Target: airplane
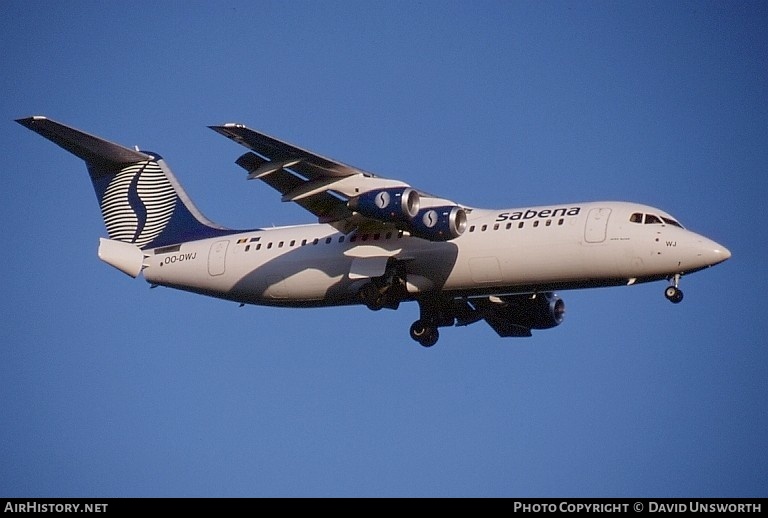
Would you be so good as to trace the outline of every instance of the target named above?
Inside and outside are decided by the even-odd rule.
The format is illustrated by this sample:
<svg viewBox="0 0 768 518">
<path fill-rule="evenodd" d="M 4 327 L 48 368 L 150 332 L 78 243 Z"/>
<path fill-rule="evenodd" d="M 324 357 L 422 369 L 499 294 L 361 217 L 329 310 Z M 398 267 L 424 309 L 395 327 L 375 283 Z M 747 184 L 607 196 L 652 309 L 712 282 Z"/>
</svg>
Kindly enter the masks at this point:
<svg viewBox="0 0 768 518">
<path fill-rule="evenodd" d="M 585 202 L 494 210 L 469 207 L 316 154 L 232 122 L 210 128 L 249 150 L 235 161 L 251 179 L 259 180 L 280 192 L 283 202 L 295 202 L 318 218 L 316 224 L 235 230 L 213 223 L 196 208 L 160 154 L 122 146 L 38 115 L 16 121 L 85 161 L 97 197 L 109 238 L 99 238 L 98 257 L 132 278 L 141 274 L 152 287 L 163 286 L 246 304 L 287 307 L 321 307 L 363 304 L 372 310 L 397 309 L 402 302 L 417 301 L 420 316 L 410 327 L 410 337 L 424 347 L 432 347 L 439 339 L 439 327 L 464 326 L 484 320 L 502 337 L 530 337 L 533 330 L 549 329 L 564 322 L 565 304 L 555 291 L 638 284 L 666 280 L 665 297 L 675 304 L 684 299 L 679 284 L 682 276 L 708 268 L 732 257 L 728 248 L 685 228 L 667 212 L 646 205 L 621 201 Z"/>
</svg>

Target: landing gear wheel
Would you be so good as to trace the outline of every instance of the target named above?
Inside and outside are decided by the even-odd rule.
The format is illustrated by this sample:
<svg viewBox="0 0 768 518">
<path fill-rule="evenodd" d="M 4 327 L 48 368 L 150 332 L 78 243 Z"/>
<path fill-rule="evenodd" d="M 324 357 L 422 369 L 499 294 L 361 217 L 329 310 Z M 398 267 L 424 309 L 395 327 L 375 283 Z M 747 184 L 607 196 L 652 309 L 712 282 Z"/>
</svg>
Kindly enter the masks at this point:
<svg viewBox="0 0 768 518">
<path fill-rule="evenodd" d="M 418 320 L 413 323 L 410 329 L 410 337 L 424 347 L 431 347 L 436 344 L 439 338 L 439 332 L 437 327 L 433 326 L 422 320 Z"/>
<path fill-rule="evenodd" d="M 379 289 L 370 281 L 359 290 L 358 294 L 362 302 L 372 311 L 377 311 L 383 308 L 385 300 L 384 295 L 380 293 Z"/>
<path fill-rule="evenodd" d="M 680 289 L 675 286 L 668 286 L 665 291 L 665 297 L 673 303 L 680 303 L 683 299 L 683 293 Z"/>
</svg>

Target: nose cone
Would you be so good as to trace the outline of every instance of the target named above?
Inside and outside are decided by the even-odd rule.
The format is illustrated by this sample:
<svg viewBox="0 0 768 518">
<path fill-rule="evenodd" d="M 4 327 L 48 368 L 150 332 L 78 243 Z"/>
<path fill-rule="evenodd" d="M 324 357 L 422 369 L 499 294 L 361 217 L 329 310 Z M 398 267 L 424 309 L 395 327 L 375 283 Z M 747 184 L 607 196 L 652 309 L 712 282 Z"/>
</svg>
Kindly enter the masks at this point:
<svg viewBox="0 0 768 518">
<path fill-rule="evenodd" d="M 715 249 L 714 252 L 719 258 L 716 262 L 722 262 L 730 258 L 731 256 L 731 252 L 725 247 L 721 245 L 718 245 L 718 248 Z"/>
<path fill-rule="evenodd" d="M 704 238 L 699 241 L 699 249 L 698 254 L 703 265 L 711 266 L 723 262 L 731 257 L 731 252 L 725 247 L 714 241 Z"/>
</svg>

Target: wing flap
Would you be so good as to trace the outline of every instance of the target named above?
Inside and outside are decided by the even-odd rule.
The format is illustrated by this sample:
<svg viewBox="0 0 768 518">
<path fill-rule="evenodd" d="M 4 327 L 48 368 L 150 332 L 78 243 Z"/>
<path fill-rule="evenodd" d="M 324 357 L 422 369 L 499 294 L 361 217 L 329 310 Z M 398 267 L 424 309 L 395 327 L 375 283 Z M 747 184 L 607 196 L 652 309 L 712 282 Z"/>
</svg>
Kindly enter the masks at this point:
<svg viewBox="0 0 768 518">
<path fill-rule="evenodd" d="M 486 321 L 500 337 L 531 337 L 532 335 L 531 329 L 526 327 L 511 323 L 500 316 L 493 315 L 484 317 Z"/>
<path fill-rule="evenodd" d="M 326 182 L 329 186 L 338 179 L 320 178 L 312 182 L 294 172 L 285 165 L 296 161 L 295 157 L 290 159 L 285 159 L 273 166 L 273 162 L 264 159 L 252 152 L 248 152 L 237 159 L 236 164 L 246 170 L 249 174 L 249 178 L 257 178 L 276 190 L 283 195 L 283 201 L 293 201 L 316 216 L 320 221 L 328 223 L 338 221 L 352 216 L 352 211 L 346 207 L 346 201 L 335 195 L 328 189 L 322 187 Z"/>
<path fill-rule="evenodd" d="M 299 158 L 305 163 L 302 167 L 309 177 L 324 176 L 345 176 L 362 173 L 359 169 L 326 158 L 269 136 L 250 129 L 241 124 L 228 124 L 217 126 L 209 126 L 213 130 L 250 149 L 265 159 L 272 161 L 286 161 Z"/>
<path fill-rule="evenodd" d="M 248 179 L 262 179 L 263 177 L 288 167 L 298 164 L 303 159 L 299 158 L 292 158 L 279 162 L 266 162 L 253 171 L 248 175 Z"/>
<path fill-rule="evenodd" d="M 497 297 L 489 297 L 472 299 L 472 304 L 478 312 L 478 313 L 498 335 L 504 338 L 511 337 L 518 337 L 533 336 L 530 327 L 520 325 L 512 321 L 511 317 L 515 315 L 516 309 L 508 307 L 502 300 Z"/>
<path fill-rule="evenodd" d="M 295 201 L 335 188 L 340 187 L 340 183 L 344 180 L 333 177 L 329 178 L 322 178 L 315 180 L 306 182 L 298 187 L 284 194 L 280 200 L 284 202 Z"/>
<path fill-rule="evenodd" d="M 473 298 L 468 301 L 455 301 L 455 308 L 457 319 L 456 326 L 463 326 L 469 325 L 483 319 L 500 337 L 532 337 L 531 328 L 514 322 L 516 310 L 508 306 L 498 297 L 483 297 L 481 298 Z"/>
<path fill-rule="evenodd" d="M 371 257 L 359 257 L 354 259 L 350 267 L 349 275 L 350 279 L 374 278 L 384 275 L 389 260 L 389 256 L 375 256 Z"/>
</svg>

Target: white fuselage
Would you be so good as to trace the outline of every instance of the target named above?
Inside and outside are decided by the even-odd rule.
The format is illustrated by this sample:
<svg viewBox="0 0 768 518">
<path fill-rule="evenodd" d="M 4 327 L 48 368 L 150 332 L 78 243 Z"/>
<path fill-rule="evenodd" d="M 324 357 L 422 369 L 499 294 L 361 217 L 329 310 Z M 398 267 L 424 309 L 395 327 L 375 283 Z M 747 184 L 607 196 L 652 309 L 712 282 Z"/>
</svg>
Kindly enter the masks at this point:
<svg viewBox="0 0 768 518">
<path fill-rule="evenodd" d="M 649 214 L 673 219 L 664 212 L 648 206 L 623 202 L 593 202 L 502 210 L 471 209 L 466 230 L 459 238 L 444 242 L 432 242 L 393 230 L 374 234 L 344 235 L 329 225 L 317 224 L 256 230 L 220 238 L 187 242 L 171 247 L 146 251 L 144 275 L 148 282 L 245 303 L 284 306 L 323 306 L 358 303 L 357 290 L 370 278 L 382 274 L 389 258 L 405 263 L 408 293 L 415 299 L 419 294 L 439 291 L 456 296 L 513 293 L 618 285 L 657 280 L 698 270 L 726 260 L 730 253 L 712 240 L 667 222 L 649 223 L 630 221 L 634 214 Z"/>
</svg>

